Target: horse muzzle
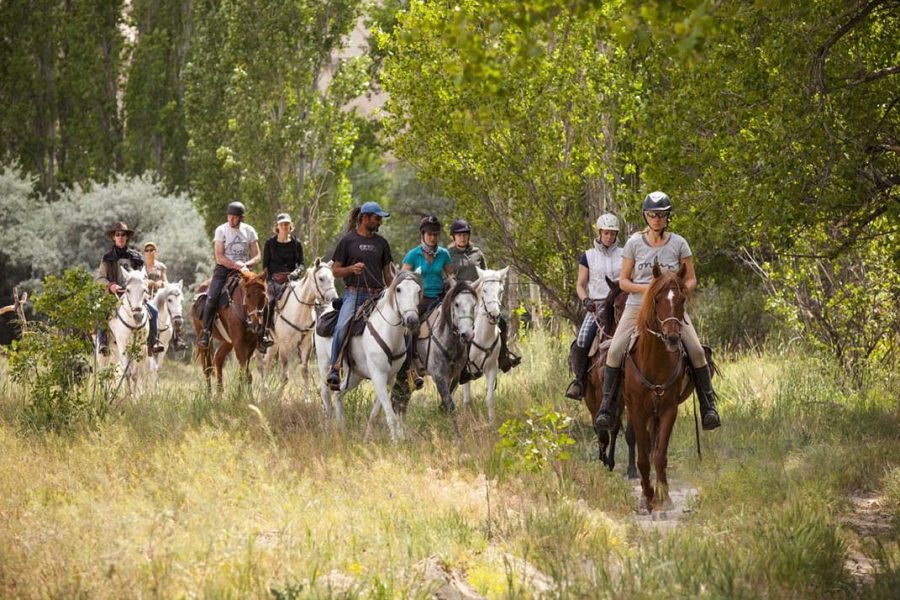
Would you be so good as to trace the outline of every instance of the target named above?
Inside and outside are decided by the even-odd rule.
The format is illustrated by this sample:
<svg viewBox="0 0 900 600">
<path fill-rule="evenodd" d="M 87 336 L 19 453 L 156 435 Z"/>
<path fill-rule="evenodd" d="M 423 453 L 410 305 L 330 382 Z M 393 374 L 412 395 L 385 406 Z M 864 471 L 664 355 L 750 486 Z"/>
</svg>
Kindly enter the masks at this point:
<svg viewBox="0 0 900 600">
<path fill-rule="evenodd" d="M 409 314 L 411 315 L 406 316 L 404 320 L 405 325 L 408 329 L 413 330 L 417 330 L 419 326 L 419 320 L 418 316 L 414 314 Z"/>
<path fill-rule="evenodd" d="M 474 340 L 475 334 L 474 329 L 470 329 L 462 332 L 462 329 L 459 333 L 460 340 L 464 343 L 470 343 Z"/>
</svg>

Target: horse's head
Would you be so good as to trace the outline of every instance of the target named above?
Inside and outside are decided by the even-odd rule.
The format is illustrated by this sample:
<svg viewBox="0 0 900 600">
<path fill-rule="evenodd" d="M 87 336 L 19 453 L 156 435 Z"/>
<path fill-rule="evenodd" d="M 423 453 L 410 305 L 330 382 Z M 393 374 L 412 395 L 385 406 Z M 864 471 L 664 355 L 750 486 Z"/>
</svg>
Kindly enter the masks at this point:
<svg viewBox="0 0 900 600">
<path fill-rule="evenodd" d="M 474 315 L 478 300 L 477 295 L 473 287 L 466 282 L 460 280 L 447 294 L 442 303 L 441 312 L 443 326 L 451 325 L 453 334 L 457 334 L 463 343 L 470 343 L 474 338 Z"/>
<path fill-rule="evenodd" d="M 136 322 L 144 319 L 144 302 L 145 298 L 148 293 L 148 287 L 146 279 L 146 272 L 144 268 L 134 270 L 123 267 L 125 279 L 124 285 L 123 302 L 128 304 L 133 318 Z"/>
<path fill-rule="evenodd" d="M 628 294 L 623 294 L 619 282 L 611 279 L 607 276 L 605 277 L 609 290 L 603 306 L 601 314 L 603 320 L 604 330 L 607 335 L 612 336 L 623 313 L 628 296 Z"/>
<path fill-rule="evenodd" d="M 243 306 L 247 316 L 247 324 L 252 334 L 259 334 L 262 330 L 265 324 L 265 320 L 264 313 L 267 302 L 265 276 L 246 271 L 241 273 L 242 280 L 240 285 L 243 292 Z"/>
<path fill-rule="evenodd" d="M 423 291 L 422 280 L 419 274 L 408 271 L 401 271 L 396 274 L 388 291 L 388 298 L 402 320 L 404 326 L 409 330 L 415 330 L 419 327 L 418 305 L 421 300 Z"/>
<path fill-rule="evenodd" d="M 331 268 L 334 261 L 322 262 L 320 258 L 316 258 L 314 265 L 307 270 L 307 276 L 313 283 L 316 295 L 316 300 L 325 304 L 329 304 L 338 297 L 335 285 L 335 279 Z"/>
<path fill-rule="evenodd" d="M 480 303 L 481 307 L 487 315 L 490 322 L 495 323 L 499 320 L 501 312 L 501 304 L 504 291 L 504 284 L 509 268 L 509 266 L 501 270 L 495 271 L 476 268 L 479 279 L 477 281 L 475 285 L 476 290 L 480 298 Z"/>
<path fill-rule="evenodd" d="M 665 343 L 668 350 L 673 352 L 679 350 L 685 311 L 686 293 L 683 282 L 686 270 L 683 264 L 676 274 L 670 271 L 663 272 L 658 263 L 654 261 L 653 270 L 653 278 L 645 295 L 644 302 L 638 317 L 638 323 Z"/>
<path fill-rule="evenodd" d="M 164 286 L 163 291 L 166 295 L 165 297 L 166 307 L 176 329 L 180 328 L 183 322 L 183 281 L 181 280 L 176 283 L 169 283 Z"/>
</svg>

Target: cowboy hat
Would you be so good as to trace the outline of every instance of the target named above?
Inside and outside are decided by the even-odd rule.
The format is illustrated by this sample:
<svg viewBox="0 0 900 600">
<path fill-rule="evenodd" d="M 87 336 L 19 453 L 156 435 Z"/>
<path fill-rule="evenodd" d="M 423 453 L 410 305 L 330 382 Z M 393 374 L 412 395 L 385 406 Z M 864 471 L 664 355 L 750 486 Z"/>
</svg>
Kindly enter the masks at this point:
<svg viewBox="0 0 900 600">
<path fill-rule="evenodd" d="M 106 230 L 106 235 L 109 239 L 114 240 L 114 234 L 118 231 L 125 231 L 129 240 L 134 235 L 135 231 L 130 229 L 126 223 L 120 221 L 114 223 L 111 227 Z"/>
</svg>

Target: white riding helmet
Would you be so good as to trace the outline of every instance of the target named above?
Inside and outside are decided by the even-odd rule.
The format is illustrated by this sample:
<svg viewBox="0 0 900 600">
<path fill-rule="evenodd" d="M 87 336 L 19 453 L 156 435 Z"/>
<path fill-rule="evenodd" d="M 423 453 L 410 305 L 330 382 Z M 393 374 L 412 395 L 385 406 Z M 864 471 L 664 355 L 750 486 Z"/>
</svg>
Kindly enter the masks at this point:
<svg viewBox="0 0 900 600">
<path fill-rule="evenodd" d="M 617 217 L 611 213 L 606 213 L 597 218 L 596 225 L 596 229 L 601 230 L 608 230 L 619 231 L 619 222 Z"/>
</svg>

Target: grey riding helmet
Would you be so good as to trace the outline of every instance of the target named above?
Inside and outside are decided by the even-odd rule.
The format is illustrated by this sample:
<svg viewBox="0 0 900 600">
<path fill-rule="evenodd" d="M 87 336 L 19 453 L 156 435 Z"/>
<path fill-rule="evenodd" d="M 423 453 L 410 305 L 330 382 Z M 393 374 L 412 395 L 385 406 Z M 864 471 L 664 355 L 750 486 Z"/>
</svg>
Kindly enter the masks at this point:
<svg viewBox="0 0 900 600">
<path fill-rule="evenodd" d="M 451 225 L 450 230 L 451 235 L 463 233 L 471 233 L 472 229 L 469 223 L 464 219 L 455 219 Z"/>
<path fill-rule="evenodd" d="M 245 215 L 246 209 L 243 203 L 236 201 L 230 203 L 227 208 L 226 215 L 235 215 L 243 217 Z"/>
<path fill-rule="evenodd" d="M 642 211 L 645 221 L 649 223 L 646 216 L 646 212 L 651 211 L 663 211 L 671 213 L 673 206 L 672 202 L 668 195 L 661 191 L 654 191 L 647 195 L 644 200 L 642 206 Z"/>
</svg>

